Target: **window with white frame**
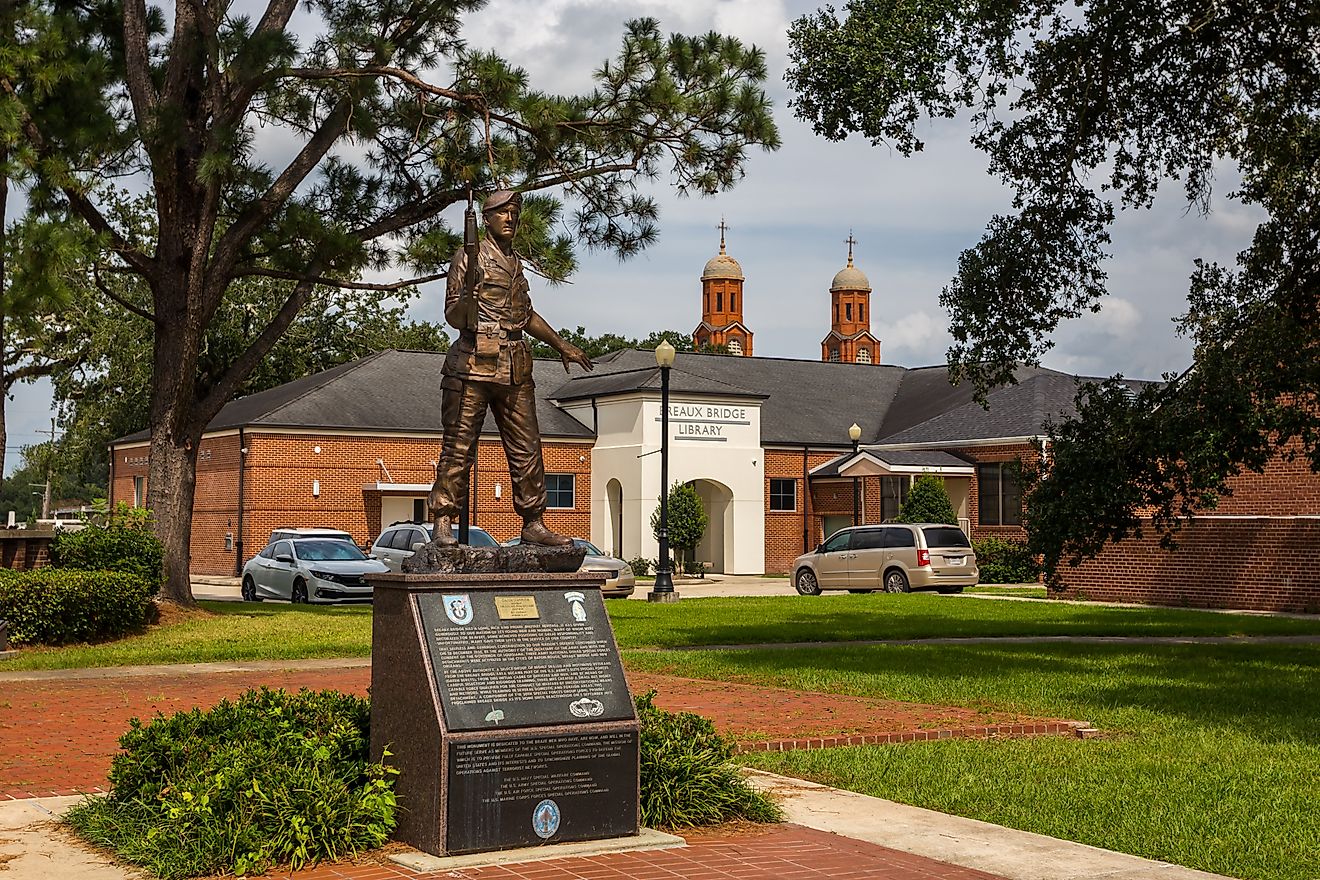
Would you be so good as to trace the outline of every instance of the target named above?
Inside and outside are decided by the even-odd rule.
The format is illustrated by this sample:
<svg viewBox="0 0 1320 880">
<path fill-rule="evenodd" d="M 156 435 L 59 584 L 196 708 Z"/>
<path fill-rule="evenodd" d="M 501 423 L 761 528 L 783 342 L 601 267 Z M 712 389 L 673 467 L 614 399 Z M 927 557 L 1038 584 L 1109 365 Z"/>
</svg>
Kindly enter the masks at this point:
<svg viewBox="0 0 1320 880">
<path fill-rule="evenodd" d="M 870 364 L 872 361 L 870 349 L 867 347 L 860 347 L 856 356 L 856 362 L 863 364 Z"/>
<path fill-rule="evenodd" d="M 741 356 L 743 352 L 741 341 L 737 338 L 730 338 L 727 344 L 727 350 L 729 354 Z"/>
<path fill-rule="evenodd" d="M 133 506 L 137 508 L 145 507 L 146 503 L 146 480 L 145 476 L 133 476 L 133 485 L 134 499 Z"/>
<path fill-rule="evenodd" d="M 575 508 L 575 474 L 546 474 L 547 507 L 551 508 L 570 509 Z"/>
<path fill-rule="evenodd" d="M 829 362 L 838 363 L 841 361 L 840 350 L 837 348 L 831 348 L 829 351 Z"/>
</svg>

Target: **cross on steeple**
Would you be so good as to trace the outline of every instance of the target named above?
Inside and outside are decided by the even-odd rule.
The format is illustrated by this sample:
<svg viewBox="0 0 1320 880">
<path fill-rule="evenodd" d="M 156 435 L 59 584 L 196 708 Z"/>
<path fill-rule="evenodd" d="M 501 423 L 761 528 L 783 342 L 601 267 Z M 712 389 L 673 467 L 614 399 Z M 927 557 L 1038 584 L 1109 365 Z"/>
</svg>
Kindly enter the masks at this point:
<svg viewBox="0 0 1320 880">
<path fill-rule="evenodd" d="M 849 238 L 844 242 L 848 244 L 848 261 L 847 265 L 850 267 L 853 266 L 853 247 L 856 242 L 850 229 Z"/>
<path fill-rule="evenodd" d="M 721 222 L 717 228 L 719 229 L 721 234 L 720 249 L 720 254 L 725 254 L 726 250 L 725 239 L 725 234 L 728 228 L 723 217 L 722 216 Z"/>
</svg>

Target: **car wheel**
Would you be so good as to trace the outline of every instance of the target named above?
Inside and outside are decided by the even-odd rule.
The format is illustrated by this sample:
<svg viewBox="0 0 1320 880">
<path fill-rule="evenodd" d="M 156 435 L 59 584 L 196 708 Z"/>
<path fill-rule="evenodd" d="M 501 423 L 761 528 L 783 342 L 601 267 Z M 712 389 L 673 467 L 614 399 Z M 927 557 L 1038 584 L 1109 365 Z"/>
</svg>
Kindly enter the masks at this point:
<svg viewBox="0 0 1320 880">
<path fill-rule="evenodd" d="M 306 582 L 300 578 L 294 581 L 292 588 L 291 602 L 295 604 L 304 604 L 308 602 L 308 596 Z"/>
<path fill-rule="evenodd" d="M 953 586 L 949 587 L 945 587 L 937 588 L 939 593 L 947 595 L 963 593 L 964 588 L 961 586 Z"/>
<path fill-rule="evenodd" d="M 241 596 L 243 601 L 248 602 L 260 602 L 261 600 L 256 593 L 255 584 L 251 576 L 245 576 L 242 581 L 241 590 Z"/>
<path fill-rule="evenodd" d="M 869 594 L 875 591 L 871 589 L 849 589 L 848 592 L 854 594 Z"/>
<path fill-rule="evenodd" d="M 820 595 L 821 589 L 814 573 L 812 570 L 805 568 L 799 571 L 795 579 L 795 584 L 797 592 L 802 595 L 807 595 L 811 596 Z"/>
<path fill-rule="evenodd" d="M 884 584 L 885 592 L 892 593 L 905 593 L 909 592 L 909 582 L 905 574 L 899 569 L 892 569 L 885 573 Z"/>
</svg>

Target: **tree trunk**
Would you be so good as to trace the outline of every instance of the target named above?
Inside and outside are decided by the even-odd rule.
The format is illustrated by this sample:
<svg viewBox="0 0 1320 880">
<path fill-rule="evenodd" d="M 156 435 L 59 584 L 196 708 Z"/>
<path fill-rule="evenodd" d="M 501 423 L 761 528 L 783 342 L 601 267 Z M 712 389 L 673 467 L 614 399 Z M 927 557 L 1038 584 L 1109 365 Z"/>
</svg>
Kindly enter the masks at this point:
<svg viewBox="0 0 1320 880">
<path fill-rule="evenodd" d="M 162 431 L 154 430 L 150 450 L 148 488 L 148 503 L 153 512 L 156 534 L 163 544 L 165 582 L 162 588 L 162 598 L 186 605 L 194 604 L 190 580 L 190 538 L 196 482 L 197 444 L 187 438 L 171 438 Z"/>
<path fill-rule="evenodd" d="M 190 581 L 190 538 L 195 494 L 198 447 L 209 416 L 201 416 L 196 412 L 195 387 L 201 331 L 192 325 L 187 294 L 166 298 L 155 292 L 156 325 L 154 329 L 150 427 L 151 433 L 147 498 L 155 523 L 155 533 L 164 546 L 164 579 L 162 598 L 186 605 L 194 604 Z M 181 271 L 163 282 L 176 290 L 188 291 L 186 272 Z"/>
</svg>

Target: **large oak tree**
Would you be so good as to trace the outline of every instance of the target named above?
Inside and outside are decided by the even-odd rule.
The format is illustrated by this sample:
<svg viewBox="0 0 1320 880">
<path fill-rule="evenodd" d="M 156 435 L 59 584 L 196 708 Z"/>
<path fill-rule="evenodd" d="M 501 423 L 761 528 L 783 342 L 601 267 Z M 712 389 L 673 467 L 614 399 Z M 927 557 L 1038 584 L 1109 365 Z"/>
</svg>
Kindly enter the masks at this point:
<svg viewBox="0 0 1320 880">
<path fill-rule="evenodd" d="M 840 14 L 831 9 L 798 19 L 791 28 L 793 107 L 822 136 L 837 139 L 856 132 L 906 155 L 923 148 L 917 129 L 924 119 L 966 117 L 989 166 L 1014 192 L 1012 212 L 992 218 L 980 243 L 965 252 L 941 300 L 952 312 L 950 363 L 956 376 L 974 382 L 979 391 L 1010 381 L 1018 363 L 1038 363 L 1060 321 L 1097 308 L 1106 291 L 1105 258 L 1115 210 L 1149 208 L 1161 184 L 1180 183 L 1190 208 L 1209 210 L 1216 168 L 1235 165 L 1243 182 L 1230 196 L 1263 211 L 1264 219 L 1233 267 L 1196 263 L 1181 329 L 1196 343 L 1190 369 L 1131 396 L 1115 383 L 1081 389 L 1078 418 L 1052 428 L 1050 473 L 1028 496 L 1029 531 L 1050 570 L 1138 531 L 1148 510 L 1166 542 L 1186 516 L 1210 508 L 1242 469 L 1259 470 L 1276 454 L 1305 456 L 1320 471 L 1320 359 L 1317 355 L 1317 310 L 1320 302 L 1320 5 L 1304 0 L 1261 3 L 1196 0 L 1011 0 L 967 3 L 956 0 L 851 0 Z"/>
<path fill-rule="evenodd" d="M 524 71 L 491 53 L 468 48 L 460 37 L 462 19 L 485 4 L 480 0 L 272 0 L 257 19 L 234 14 L 227 0 L 175 0 L 169 15 L 139 0 L 29 0 L 4 55 L 14 60 L 0 71 L 0 129 L 27 161 L 33 206 L 55 221 L 68 217 L 90 227 L 109 256 L 103 275 L 124 271 L 140 277 L 150 292 L 149 304 L 120 303 L 153 326 L 149 499 L 167 555 L 165 597 L 189 602 L 188 553 L 198 444 L 207 423 L 272 349 L 319 287 L 362 289 L 367 269 L 405 277 L 375 287 L 403 287 L 439 277 L 457 239 L 442 212 L 467 196 L 505 186 L 543 195 L 526 200 L 520 246 L 531 265 L 553 279 L 572 272 L 575 241 L 628 256 L 655 238 L 656 205 L 639 186 L 662 177 L 685 192 L 712 194 L 737 182 L 751 146 L 774 148 L 779 141 L 761 85 L 766 72 L 762 52 L 718 35 L 665 37 L 651 19 L 629 23 L 618 56 L 602 64 L 588 93 L 562 96 L 535 90 Z M 241 349 L 219 362 L 203 360 L 205 336 L 237 280 L 253 276 L 289 283 L 284 299 Z M 151 193 L 156 217 L 154 240 L 143 241 L 117 226 L 97 196 L 108 178 L 126 176 Z M 81 126 L 45 128 L 50 82 L 85 81 L 92 93 L 82 106 L 65 108 Z M 567 232 L 557 219 L 562 196 L 574 208 Z M 65 58 L 72 37 L 80 48 L 75 65 Z"/>
</svg>

